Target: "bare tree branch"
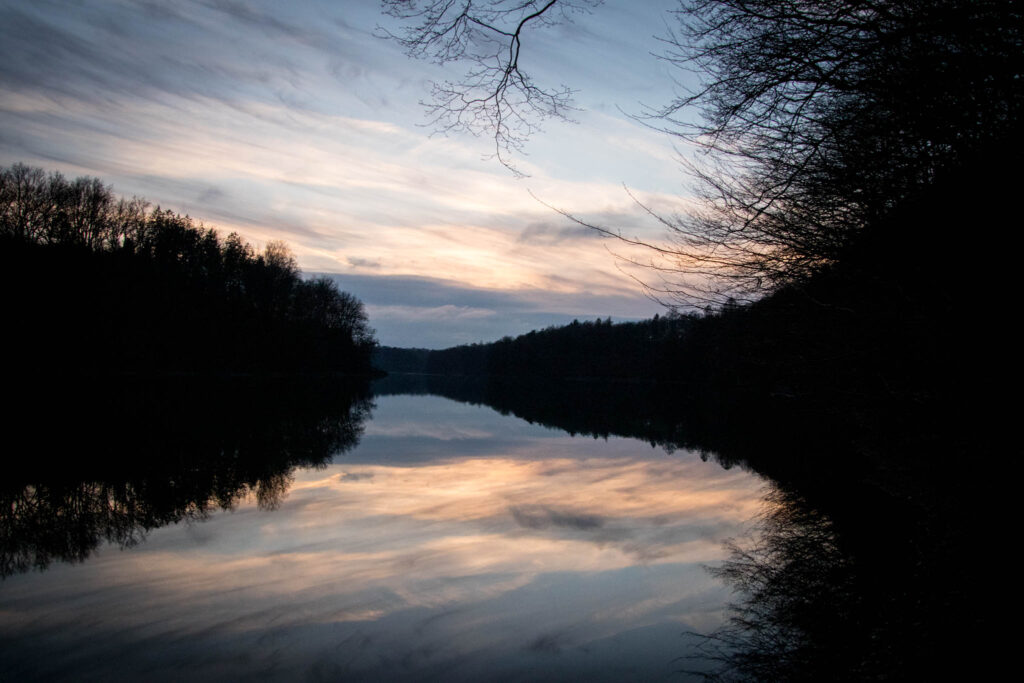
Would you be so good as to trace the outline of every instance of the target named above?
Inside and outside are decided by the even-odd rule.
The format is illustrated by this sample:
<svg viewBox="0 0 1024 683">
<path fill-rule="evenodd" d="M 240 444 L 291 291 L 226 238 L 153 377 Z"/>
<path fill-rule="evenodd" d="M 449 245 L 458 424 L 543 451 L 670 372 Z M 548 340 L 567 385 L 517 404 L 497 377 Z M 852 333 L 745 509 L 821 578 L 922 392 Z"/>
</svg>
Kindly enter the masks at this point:
<svg viewBox="0 0 1024 683">
<path fill-rule="evenodd" d="M 529 137 L 540 130 L 540 122 L 549 119 L 571 120 L 573 90 L 566 86 L 540 87 L 521 66 L 520 59 L 523 40 L 528 30 L 547 27 L 563 22 L 570 14 L 586 11 L 604 0 L 382 0 L 385 14 L 412 24 L 397 33 L 379 27 L 378 36 L 397 41 L 409 56 L 439 64 L 467 62 L 470 68 L 460 80 L 433 83 L 431 101 L 424 102 L 430 125 L 440 133 L 486 134 L 493 137 L 494 151 L 489 157 L 496 158 L 517 176 L 525 175 L 515 167 L 514 157 L 524 153 L 524 145 Z"/>
<path fill-rule="evenodd" d="M 1022 102 L 1022 17 L 1020 9 L 1006 0 L 937 0 L 925 4 L 888 0 L 680 0 L 678 31 L 664 39 L 667 62 L 699 75 L 699 84 L 663 108 L 649 112 L 657 127 L 696 145 L 702 152 L 687 164 L 706 209 L 693 215 L 673 218 L 670 233 L 681 263 L 714 249 L 725 269 L 718 275 L 725 291 L 737 283 L 752 293 L 801 282 L 836 261 L 866 226 L 878 223 L 893 207 L 921 191 L 941 172 L 1016 134 Z M 702 115 L 696 123 L 680 114 L 694 110 Z"/>
<path fill-rule="evenodd" d="M 616 229 L 590 225 L 563 212 L 569 219 L 653 254 L 648 266 L 662 282 L 653 290 L 684 302 L 750 298 L 804 281 L 837 262 L 869 225 L 880 225 L 893 208 L 923 192 L 940 174 L 1019 143 L 1019 124 L 1024 112 L 1024 12 L 1011 0 L 815 0 L 679 0 L 676 30 L 663 39 L 668 63 L 699 75 L 698 84 L 642 120 L 697 147 L 698 155 L 684 162 L 704 207 L 687 215 L 662 216 L 643 207 L 668 233 L 662 245 L 622 237 Z M 493 134 L 494 156 L 515 172 L 511 159 L 545 118 L 568 118 L 572 93 L 568 87 L 540 88 L 519 67 L 525 29 L 550 25 L 599 4 L 599 0 L 384 0 L 386 14 L 415 24 L 394 36 L 411 56 L 441 63 L 464 60 L 473 65 L 461 81 L 436 84 L 428 112 L 438 130 Z M 686 279 L 706 282 L 695 291 Z M 701 115 L 696 124 L 687 114 L 693 110 Z"/>
</svg>

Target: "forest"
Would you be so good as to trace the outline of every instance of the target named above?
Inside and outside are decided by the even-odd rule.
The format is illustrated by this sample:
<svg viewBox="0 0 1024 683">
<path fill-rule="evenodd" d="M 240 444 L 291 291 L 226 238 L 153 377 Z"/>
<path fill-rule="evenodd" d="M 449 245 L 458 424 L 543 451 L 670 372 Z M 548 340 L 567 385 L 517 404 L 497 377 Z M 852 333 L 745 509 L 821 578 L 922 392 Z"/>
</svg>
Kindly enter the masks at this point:
<svg viewBox="0 0 1024 683">
<path fill-rule="evenodd" d="M 304 279 L 286 243 L 272 240 L 261 253 L 233 232 L 225 238 L 187 216 L 149 206 L 144 200 L 119 198 L 97 178 L 81 177 L 71 180 L 61 174 L 17 164 L 0 170 L 0 288 L 9 329 L 4 339 L 6 357 L 17 359 L 16 369 L 29 374 L 72 371 L 103 372 L 335 372 L 366 375 L 370 372 L 370 354 L 376 342 L 362 303 L 326 278 Z"/>
<path fill-rule="evenodd" d="M 455 375 L 536 376 L 562 378 L 639 378 L 672 377 L 671 363 L 684 332 L 691 327 L 696 317 L 669 314 L 641 322 L 612 324 L 611 320 L 575 321 L 571 325 L 535 330 L 515 338 L 507 336 L 495 342 L 464 345 L 437 351 L 384 347 L 375 352 L 375 361 L 381 368 L 389 371 Z"/>
</svg>

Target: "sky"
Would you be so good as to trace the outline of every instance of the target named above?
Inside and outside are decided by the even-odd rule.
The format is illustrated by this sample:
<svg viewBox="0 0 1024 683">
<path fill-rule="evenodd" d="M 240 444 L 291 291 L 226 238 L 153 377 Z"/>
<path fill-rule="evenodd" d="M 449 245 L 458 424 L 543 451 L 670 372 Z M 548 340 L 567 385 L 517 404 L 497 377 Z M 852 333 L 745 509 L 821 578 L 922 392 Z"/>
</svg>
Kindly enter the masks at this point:
<svg viewBox="0 0 1024 683">
<path fill-rule="evenodd" d="M 315 0 L 292 3 L 257 0 L 0 0 L 0 166 L 21 162 L 66 174 L 98 176 L 120 195 L 144 197 L 153 204 L 187 214 L 224 234 L 235 230 L 257 247 L 277 238 L 289 243 L 305 273 L 327 274 L 362 300 L 383 345 L 436 348 L 494 339 L 580 318 L 638 319 L 663 311 L 634 279 L 652 276 L 627 265 L 620 256 L 647 259 L 648 255 L 573 223 L 554 209 L 649 242 L 664 238 L 664 229 L 637 201 L 666 216 L 687 209 L 687 183 L 673 138 L 634 117 L 671 100 L 683 75 L 657 56 L 676 0 L 610 0 L 587 15 L 525 38 L 521 63 L 539 84 L 577 88 L 575 122 L 547 122 L 515 162 L 528 177 L 518 178 L 488 155 L 494 141 L 468 134 L 444 136 L 430 130 L 421 102 L 429 98 L 430 82 L 461 77 L 464 64 L 442 67 L 408 58 L 396 43 L 375 37 L 378 27 L 400 28 L 381 12 L 380 0 Z"/>
</svg>

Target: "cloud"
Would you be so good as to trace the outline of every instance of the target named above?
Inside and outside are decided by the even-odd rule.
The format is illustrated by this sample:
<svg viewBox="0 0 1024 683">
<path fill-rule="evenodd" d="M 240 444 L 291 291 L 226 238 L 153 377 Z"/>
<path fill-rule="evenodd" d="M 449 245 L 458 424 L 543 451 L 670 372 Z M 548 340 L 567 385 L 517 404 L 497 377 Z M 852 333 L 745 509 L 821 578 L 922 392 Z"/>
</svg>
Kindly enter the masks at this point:
<svg viewBox="0 0 1024 683">
<path fill-rule="evenodd" d="M 445 76 L 441 68 L 406 58 L 396 44 L 372 38 L 373 27 L 382 20 L 379 1 L 281 3 L 214 0 L 170 4 L 144 1 L 63 3 L 41 0 L 0 6 L 0 37 L 5 59 L 0 60 L 0 165 L 21 161 L 74 175 L 97 175 L 123 195 L 137 195 L 259 244 L 274 239 L 287 240 L 305 271 L 372 274 L 404 284 L 451 282 L 460 295 L 425 303 L 415 287 L 403 291 L 408 300 L 366 301 L 375 306 L 450 307 L 495 311 L 493 317 L 462 311 L 460 329 L 428 329 L 427 312 L 387 310 L 378 329 L 393 340 L 429 337 L 431 345 L 444 346 L 529 331 L 524 325 L 570 322 L 573 317 L 646 316 L 659 309 L 643 299 L 635 283 L 618 271 L 605 239 L 562 218 L 529 195 L 601 225 L 651 239 L 662 231 L 619 185 L 637 172 L 644 178 L 637 194 L 661 209 L 672 206 L 664 159 L 650 157 L 658 145 L 654 133 L 622 117 L 588 114 L 586 125 L 559 127 L 538 146 L 525 167 L 533 176 L 522 182 L 511 177 L 500 165 L 481 161 L 481 141 L 470 136 L 428 137 L 418 105 L 426 80 Z M 600 26 L 586 24 L 577 38 L 601 34 Z M 447 308 L 440 320 L 456 315 Z"/>
<path fill-rule="evenodd" d="M 226 192 L 220 188 L 213 186 L 209 186 L 200 192 L 196 198 L 196 202 L 199 204 L 203 204 L 219 202 L 223 202 L 229 198 Z"/>
<path fill-rule="evenodd" d="M 527 651 L 539 653 L 556 655 L 561 653 L 564 646 L 567 645 L 564 634 L 542 634 L 535 639 L 524 646 Z"/>
<path fill-rule="evenodd" d="M 557 245 L 573 239 L 593 237 L 593 233 L 586 228 L 574 224 L 566 225 L 558 225 L 548 221 L 536 221 L 530 223 L 520 231 L 517 240 L 522 243 L 548 245 Z"/>
<path fill-rule="evenodd" d="M 493 310 L 448 304 L 436 307 L 394 306 L 376 306 L 371 304 L 366 308 L 374 320 L 397 318 L 408 322 L 423 321 L 442 321 L 455 322 L 483 318 L 491 318 L 498 314 Z"/>
<path fill-rule="evenodd" d="M 379 260 L 372 260 L 353 257 L 347 257 L 347 262 L 352 266 L 356 268 L 377 269 L 381 268 L 381 264 Z"/>
<path fill-rule="evenodd" d="M 576 512 L 544 506 L 511 506 L 509 511 L 517 523 L 522 527 L 537 530 L 553 527 L 565 528 L 580 531 L 588 531 L 599 529 L 604 526 L 604 519 L 597 515 Z"/>
<path fill-rule="evenodd" d="M 652 316 L 663 309 L 637 292 L 619 295 L 572 291 L 573 280 L 558 284 L 556 276 L 549 279 L 564 290 L 560 292 L 538 288 L 522 289 L 496 289 L 476 288 L 451 280 L 422 277 L 326 273 L 343 291 L 347 291 L 363 301 L 381 343 L 388 346 L 444 348 L 460 344 L 495 340 L 507 335 L 517 335 L 550 326 L 570 324 L 574 319 L 612 318 L 617 321 L 637 319 Z"/>
<path fill-rule="evenodd" d="M 466 285 L 454 280 L 416 276 L 380 276 L 360 274 L 321 273 L 335 281 L 341 289 L 351 292 L 369 305 L 377 307 L 383 312 L 403 313 L 406 306 L 410 315 L 413 310 L 445 312 L 452 314 L 462 313 L 464 317 L 487 317 L 494 313 L 549 313 L 571 316 L 590 317 L 637 318 L 646 317 L 662 310 L 634 290 L 621 293 L 560 292 L 537 288 L 507 289 L 480 288 Z M 552 282 L 574 283 L 551 275 Z"/>
</svg>

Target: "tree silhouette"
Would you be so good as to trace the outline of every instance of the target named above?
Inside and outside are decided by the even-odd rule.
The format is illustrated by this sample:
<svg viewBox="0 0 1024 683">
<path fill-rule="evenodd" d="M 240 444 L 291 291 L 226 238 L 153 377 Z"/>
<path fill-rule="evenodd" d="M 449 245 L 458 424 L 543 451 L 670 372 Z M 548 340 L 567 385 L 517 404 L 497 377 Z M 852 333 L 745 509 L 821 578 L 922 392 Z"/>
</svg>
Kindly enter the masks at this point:
<svg viewBox="0 0 1024 683">
<path fill-rule="evenodd" d="M 649 288 L 667 303 L 725 302 L 730 296 L 742 301 L 808 278 L 839 260 L 859 234 L 949 171 L 984 163 L 994 154 L 1020 154 L 1019 123 L 1024 95 L 1024 16 L 1011 0 L 939 0 L 927 3 L 885 0 L 682 0 L 675 14 L 677 29 L 663 39 L 668 62 L 698 74 L 699 84 L 663 108 L 650 110 L 647 122 L 696 144 L 702 153 L 687 162 L 704 208 L 689 215 L 653 216 L 664 224 L 670 239 L 661 245 L 626 238 L 613 226 L 588 226 L 653 250 L 650 263 L 662 282 Z M 519 70 L 520 36 L 526 21 L 580 5 L 554 0 L 546 3 L 460 2 L 384 2 L 391 15 L 418 23 L 400 37 L 410 56 L 447 62 L 465 58 L 481 66 L 462 82 L 439 85 L 431 112 L 435 122 L 476 130 L 490 128 L 499 153 L 520 150 L 523 138 L 534 130 L 525 117 L 563 112 L 566 99 L 547 93 L 539 108 L 529 109 L 530 79 Z M 509 52 L 486 52 L 505 39 Z M 693 124 L 684 112 L 699 111 L 701 120 Z M 498 20 L 511 20 L 514 30 L 501 29 Z M 519 102 L 506 99 L 509 91 L 519 93 Z"/>
<path fill-rule="evenodd" d="M 692 166 L 705 207 L 701 213 L 669 220 L 677 268 L 711 277 L 713 293 L 751 293 L 802 281 L 837 260 L 864 229 L 875 224 L 951 170 L 977 163 L 995 147 L 1004 147 L 1015 139 L 1024 96 L 1020 79 L 1024 63 L 1024 18 L 1016 4 L 1002 0 L 942 0 L 928 3 L 854 0 L 798 1 L 698 0 L 684 4 L 680 32 L 669 37 L 669 61 L 702 74 L 699 86 L 657 113 L 673 133 L 699 144 L 706 154 Z M 696 106 L 703 118 L 692 125 L 676 115 Z M 692 298 L 692 287 L 668 292 Z"/>
<path fill-rule="evenodd" d="M 433 101 L 425 104 L 432 126 L 443 132 L 489 133 L 493 136 L 495 157 L 515 174 L 520 175 L 511 157 L 522 152 L 526 138 L 539 130 L 539 121 L 547 118 L 566 119 L 572 110 L 572 91 L 568 86 L 539 87 L 520 65 L 522 42 L 527 30 L 559 23 L 571 15 L 601 4 L 602 0 L 524 0 L 513 2 L 501 0 L 382 0 L 385 14 L 411 23 L 398 34 L 379 28 L 380 35 L 398 42 L 410 57 L 442 64 L 458 61 L 470 62 L 470 69 L 460 81 L 433 83 Z"/>
<path fill-rule="evenodd" d="M 362 303 L 326 279 L 303 280 L 294 256 L 283 241 L 270 241 L 260 253 L 234 233 L 222 240 L 217 232 L 171 211 L 149 207 L 143 199 L 119 199 L 98 178 L 71 179 L 18 164 L 0 171 L 0 296 L 12 330 L 2 341 L 8 356 L 32 359 L 21 370 L 159 371 L 330 371 L 368 375 L 375 340 Z M 74 338 L 74 352 L 67 341 Z"/>
</svg>

